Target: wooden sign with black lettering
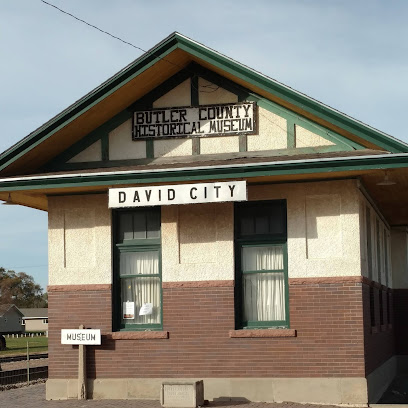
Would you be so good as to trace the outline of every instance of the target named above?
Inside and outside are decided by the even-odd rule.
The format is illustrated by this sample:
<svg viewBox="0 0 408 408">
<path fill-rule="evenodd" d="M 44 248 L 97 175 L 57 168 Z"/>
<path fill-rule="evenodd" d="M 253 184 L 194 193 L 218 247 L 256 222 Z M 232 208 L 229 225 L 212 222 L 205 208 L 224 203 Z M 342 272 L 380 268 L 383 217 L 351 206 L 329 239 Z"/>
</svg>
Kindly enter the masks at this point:
<svg viewBox="0 0 408 408">
<path fill-rule="evenodd" d="M 186 107 L 155 109 L 143 111 L 138 111 L 134 112 L 133 119 L 132 138 L 135 140 L 146 138 L 180 137 L 199 136 L 217 136 L 228 135 L 251 134 L 257 133 L 256 106 L 255 102 L 243 102 L 243 103 L 212 105 L 205 105 L 197 107 Z"/>
</svg>

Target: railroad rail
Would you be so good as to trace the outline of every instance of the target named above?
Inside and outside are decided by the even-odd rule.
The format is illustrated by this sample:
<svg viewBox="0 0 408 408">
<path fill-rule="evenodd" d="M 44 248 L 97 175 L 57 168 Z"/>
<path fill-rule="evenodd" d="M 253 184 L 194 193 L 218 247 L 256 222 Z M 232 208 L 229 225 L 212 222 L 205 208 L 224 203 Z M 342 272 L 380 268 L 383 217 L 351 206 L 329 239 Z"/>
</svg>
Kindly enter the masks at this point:
<svg viewBox="0 0 408 408">
<path fill-rule="evenodd" d="M 0 358 L 0 364 L 3 363 L 15 362 L 19 361 L 23 361 L 27 360 L 27 355 L 24 354 L 24 355 L 1 357 Z M 30 360 L 41 359 L 48 358 L 48 353 L 39 353 L 35 354 L 30 354 Z"/>
</svg>

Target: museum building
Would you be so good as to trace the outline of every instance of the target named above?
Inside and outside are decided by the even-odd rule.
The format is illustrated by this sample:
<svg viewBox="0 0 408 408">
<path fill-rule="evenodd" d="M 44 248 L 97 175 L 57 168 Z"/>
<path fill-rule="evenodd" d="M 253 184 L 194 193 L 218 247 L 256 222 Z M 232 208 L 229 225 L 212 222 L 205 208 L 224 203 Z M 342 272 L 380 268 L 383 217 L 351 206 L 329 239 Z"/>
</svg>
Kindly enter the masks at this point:
<svg viewBox="0 0 408 408">
<path fill-rule="evenodd" d="M 314 403 L 362 405 L 377 401 L 396 375 L 408 367 L 408 325 L 405 313 L 408 303 L 408 145 L 288 87 L 178 33 L 172 34 L 125 68 L 0 155 L 0 199 L 49 212 L 49 375 L 46 399 L 77 398 L 78 347 L 61 343 L 61 329 L 101 329 L 102 345 L 87 347 L 88 397 L 98 399 L 158 399 L 163 380 L 204 380 L 205 399 L 244 398 L 254 401 L 293 401 Z"/>
</svg>

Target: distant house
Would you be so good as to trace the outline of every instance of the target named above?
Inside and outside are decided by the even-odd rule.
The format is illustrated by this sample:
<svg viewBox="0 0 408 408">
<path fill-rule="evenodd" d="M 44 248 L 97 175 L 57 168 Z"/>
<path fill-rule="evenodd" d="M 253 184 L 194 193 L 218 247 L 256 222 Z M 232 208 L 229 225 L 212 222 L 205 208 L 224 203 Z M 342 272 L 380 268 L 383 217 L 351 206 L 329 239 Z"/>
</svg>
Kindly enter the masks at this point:
<svg viewBox="0 0 408 408">
<path fill-rule="evenodd" d="M 48 331 L 48 308 L 23 308 L 19 310 L 23 313 L 22 323 L 25 328 L 25 332 L 44 332 Z"/>
<path fill-rule="evenodd" d="M 18 307 L 12 304 L 5 304 L 0 306 L 0 334 L 13 333 L 21 333 L 23 330 L 22 322 L 23 314 Z"/>
</svg>

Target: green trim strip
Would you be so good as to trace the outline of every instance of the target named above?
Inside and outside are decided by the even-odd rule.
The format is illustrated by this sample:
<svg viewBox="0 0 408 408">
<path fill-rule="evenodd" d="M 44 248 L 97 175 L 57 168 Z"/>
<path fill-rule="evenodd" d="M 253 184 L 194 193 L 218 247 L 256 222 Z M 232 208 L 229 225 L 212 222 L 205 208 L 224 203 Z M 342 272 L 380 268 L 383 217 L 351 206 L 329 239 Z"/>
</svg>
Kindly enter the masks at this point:
<svg viewBox="0 0 408 408">
<path fill-rule="evenodd" d="M 289 149 L 294 149 L 296 144 L 295 135 L 295 123 L 333 142 L 335 146 L 323 146 L 297 149 L 290 152 L 291 155 L 321 152 L 336 151 L 346 151 L 363 148 L 362 146 L 330 131 L 270 101 L 256 95 L 208 70 L 193 63 L 189 67 L 175 75 L 135 103 L 132 109 L 146 109 L 151 108 L 154 101 L 184 81 L 195 72 L 206 79 L 236 94 L 242 99 L 252 100 L 265 109 L 282 117 L 287 120 L 287 144 Z M 105 162 L 75 163 L 64 163 L 100 138 L 102 138 L 109 132 L 130 118 L 132 114 L 127 109 L 122 112 L 91 133 L 47 165 L 45 169 L 51 171 L 107 167 L 111 167 L 123 165 L 144 164 L 150 162 L 145 159 Z M 154 158 L 154 142 L 151 138 L 146 143 L 146 156 L 148 160 Z M 239 135 L 239 152 L 247 152 L 247 135 Z M 200 143 L 199 138 L 192 138 L 192 155 L 200 155 Z M 195 91 L 198 99 L 198 89 L 192 86 L 192 99 L 194 99 L 193 94 Z M 198 76 L 192 76 L 192 85 L 194 77 L 198 85 Z M 288 150 L 283 154 L 289 154 Z"/>
<path fill-rule="evenodd" d="M 188 79 L 193 76 L 193 72 L 188 67 L 178 72 L 145 95 L 127 108 L 129 111 L 149 109 L 153 107 L 153 102 L 155 101 Z"/>
<path fill-rule="evenodd" d="M 80 140 L 73 145 L 44 166 L 42 170 L 49 171 L 53 171 L 61 169 L 67 164 L 66 162 L 90 146 L 98 140 L 102 140 L 102 159 L 104 162 L 103 155 L 104 147 L 109 149 L 108 133 L 116 128 L 132 117 L 132 113 L 126 110 L 124 110 L 116 115 L 112 118 Z M 102 138 L 106 138 L 105 142 Z"/>
<path fill-rule="evenodd" d="M 151 159 L 148 158 L 144 159 L 114 160 L 105 162 L 101 161 L 77 163 L 63 163 L 53 170 L 62 171 L 82 170 L 99 168 L 120 167 L 130 166 L 145 165 L 151 163 Z M 311 154 L 342 151 L 345 150 L 335 144 L 334 146 L 328 146 L 288 149 L 278 149 L 269 151 L 272 156 L 293 156 L 293 160 L 296 160 L 296 155 Z M 192 138 L 193 155 L 198 155 L 200 152 L 199 147 L 201 138 Z M 194 146 L 196 142 L 198 146 Z"/>
<path fill-rule="evenodd" d="M 314 115 L 391 152 L 408 152 L 408 146 L 404 143 L 351 118 L 256 72 L 177 33 L 173 33 L 159 44 L 88 94 L 56 116 L 38 129 L 4 152 L 0 156 L 0 170 L 5 168 L 84 113 L 138 75 L 178 48 L 227 72 L 253 85 L 257 86 L 289 103 L 294 105 Z"/>
<path fill-rule="evenodd" d="M 106 162 L 109 161 L 109 135 L 107 132 L 101 139 L 101 153 L 102 161 Z"/>
<path fill-rule="evenodd" d="M 152 139 L 147 139 L 146 142 L 146 158 L 151 159 L 155 158 L 154 157 L 154 140 Z"/>
<path fill-rule="evenodd" d="M 287 118 L 287 148 L 296 148 L 296 135 L 295 120 L 292 118 Z"/>
<path fill-rule="evenodd" d="M 293 112 L 275 103 L 264 98 L 262 98 L 254 94 L 250 94 L 247 99 L 255 102 L 262 108 L 277 115 L 286 119 L 287 121 L 287 128 L 288 148 L 296 147 L 295 130 L 295 125 L 298 125 L 326 139 L 331 141 L 340 147 L 342 151 L 347 151 L 364 149 L 365 147 L 353 141 L 333 132 L 326 128 L 308 120 Z"/>
<path fill-rule="evenodd" d="M 193 137 L 192 140 L 192 154 L 195 155 L 200 155 L 201 151 L 201 145 L 200 138 L 198 137 Z"/>
<path fill-rule="evenodd" d="M 408 147 L 405 143 L 384 134 L 333 109 L 271 79 L 228 58 L 184 37 L 177 36 L 179 43 L 179 47 L 183 50 L 253 85 L 257 86 L 287 102 L 294 105 L 343 129 L 391 152 L 408 152 Z"/>
<path fill-rule="evenodd" d="M 191 105 L 194 106 L 199 106 L 199 84 L 198 77 L 197 75 L 193 75 L 191 78 L 190 87 L 191 85 Z"/>
<path fill-rule="evenodd" d="M 123 184 L 133 184 L 209 180 L 261 177 L 275 175 L 287 175 L 325 173 L 330 173 L 338 171 L 353 171 L 375 169 L 404 168 L 408 167 L 408 155 L 395 155 L 362 157 L 317 160 L 299 160 L 295 162 L 285 162 L 239 166 L 180 169 L 163 172 L 139 172 L 118 174 L 113 173 L 81 175 L 79 174 L 66 177 L 50 177 L 46 179 L 28 179 L 4 181 L 0 181 L 0 191 L 34 190 L 71 187 L 104 186 Z"/>
<path fill-rule="evenodd" d="M 243 134 L 239 135 L 239 151 L 242 152 L 246 152 L 247 150 L 247 136 L 246 134 Z"/>
<path fill-rule="evenodd" d="M 265 98 L 260 96 L 228 79 L 221 76 L 197 64 L 194 63 L 189 67 L 201 77 L 237 95 L 239 101 L 252 101 L 257 103 L 261 107 L 281 117 L 285 118 L 288 122 L 287 132 L 288 142 L 288 148 L 292 148 L 296 147 L 295 134 L 295 123 L 314 133 L 342 147 L 344 151 L 363 149 L 365 147 L 353 141 L 307 119 L 298 114 L 291 111 Z"/>
<path fill-rule="evenodd" d="M 0 155 L 0 171 L 37 146 L 97 104 L 156 63 L 178 48 L 176 38 L 169 37 L 161 43 L 155 49 L 139 58 L 115 75 L 69 107 L 23 139 Z"/>
</svg>

